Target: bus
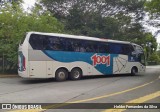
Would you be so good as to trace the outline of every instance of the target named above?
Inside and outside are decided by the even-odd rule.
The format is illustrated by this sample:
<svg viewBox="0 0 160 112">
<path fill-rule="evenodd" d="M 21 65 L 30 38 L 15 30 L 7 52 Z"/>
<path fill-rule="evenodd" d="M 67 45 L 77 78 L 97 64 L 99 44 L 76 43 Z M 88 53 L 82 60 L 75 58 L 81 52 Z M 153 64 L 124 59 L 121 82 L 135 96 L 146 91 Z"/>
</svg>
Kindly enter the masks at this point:
<svg viewBox="0 0 160 112">
<path fill-rule="evenodd" d="M 64 34 L 52 33 L 32 32 L 28 32 L 25 37 L 23 43 L 19 45 L 18 54 L 18 73 L 20 77 L 27 78 L 54 78 L 58 81 L 63 81 L 67 79 L 76 80 L 80 79 L 82 76 L 97 75 L 125 74 L 130 74 L 134 75 L 145 71 L 145 56 L 142 47 L 136 44 L 130 42 L 120 41 L 108 39 L 103 39 L 94 37 L 80 36 Z"/>
</svg>

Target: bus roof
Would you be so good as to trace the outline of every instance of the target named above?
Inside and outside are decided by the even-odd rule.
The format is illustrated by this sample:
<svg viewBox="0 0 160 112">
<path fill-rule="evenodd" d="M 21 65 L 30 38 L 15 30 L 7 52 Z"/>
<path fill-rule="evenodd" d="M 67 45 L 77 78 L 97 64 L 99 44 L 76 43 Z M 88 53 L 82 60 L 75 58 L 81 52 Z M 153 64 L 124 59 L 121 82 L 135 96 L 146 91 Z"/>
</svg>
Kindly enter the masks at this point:
<svg viewBox="0 0 160 112">
<path fill-rule="evenodd" d="M 91 40 L 95 41 L 108 42 L 117 43 L 130 44 L 130 42 L 126 41 L 121 41 L 109 39 L 102 38 L 92 37 L 87 36 L 73 35 L 65 34 L 55 33 L 51 33 L 37 32 L 26 32 L 30 35 L 33 34 L 37 34 L 51 36 L 55 36 L 67 38 L 79 39 L 86 40 Z"/>
</svg>

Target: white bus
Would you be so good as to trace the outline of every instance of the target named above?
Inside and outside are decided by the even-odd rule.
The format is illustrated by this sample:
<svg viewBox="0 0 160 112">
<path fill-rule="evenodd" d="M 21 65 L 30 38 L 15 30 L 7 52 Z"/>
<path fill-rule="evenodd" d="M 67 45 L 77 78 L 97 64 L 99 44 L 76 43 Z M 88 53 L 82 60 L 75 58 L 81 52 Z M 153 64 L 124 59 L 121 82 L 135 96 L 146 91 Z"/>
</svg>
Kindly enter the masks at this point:
<svg viewBox="0 0 160 112">
<path fill-rule="evenodd" d="M 79 79 L 83 76 L 96 75 L 100 75 L 123 74 L 130 74 L 135 75 L 136 73 L 145 72 L 145 58 L 144 53 L 142 47 L 136 44 L 128 42 L 123 41 L 119 41 L 107 39 L 103 39 L 92 37 L 61 34 L 53 33 L 29 32 L 28 32 L 23 42 L 19 47 L 18 56 L 19 63 L 18 72 L 21 77 L 28 78 L 54 78 L 58 81 L 63 81 L 69 78 L 73 80 Z"/>
</svg>

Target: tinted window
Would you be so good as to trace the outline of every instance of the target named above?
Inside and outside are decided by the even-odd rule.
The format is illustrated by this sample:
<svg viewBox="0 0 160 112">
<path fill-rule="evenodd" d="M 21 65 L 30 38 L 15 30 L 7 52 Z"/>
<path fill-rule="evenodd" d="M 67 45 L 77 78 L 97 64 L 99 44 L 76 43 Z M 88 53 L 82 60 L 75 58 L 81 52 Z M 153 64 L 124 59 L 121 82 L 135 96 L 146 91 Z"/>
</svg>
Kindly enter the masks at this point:
<svg viewBox="0 0 160 112">
<path fill-rule="evenodd" d="M 109 46 L 109 52 L 113 54 L 121 54 L 128 55 L 132 52 L 133 48 L 130 46 L 132 45 L 126 44 L 112 43 L 110 43 Z"/>
<path fill-rule="evenodd" d="M 108 53 L 109 51 L 109 47 L 107 43 L 103 43 L 101 41 L 98 45 L 98 52 L 101 53 Z"/>
<path fill-rule="evenodd" d="M 77 39 L 66 39 L 68 40 L 72 43 L 71 44 L 73 51 L 78 52 L 98 52 L 98 44 L 97 46 L 96 42 L 92 41 Z"/>
<path fill-rule="evenodd" d="M 45 40 L 45 36 L 41 35 L 33 34 L 30 36 L 30 38 L 29 42 L 32 48 L 36 50 L 43 50 L 44 49 L 43 42 L 44 38 Z"/>
<path fill-rule="evenodd" d="M 97 42 L 91 41 L 86 41 L 85 45 L 86 47 L 86 52 L 98 52 L 98 47 L 96 43 Z"/>
<path fill-rule="evenodd" d="M 38 50 L 62 50 L 61 45 L 61 43 L 59 37 L 49 36 L 34 34 L 33 33 L 30 37 L 30 38 L 29 42 L 33 49 Z"/>
<path fill-rule="evenodd" d="M 124 44 L 123 47 L 124 54 L 129 55 L 134 51 L 134 49 L 132 45 L 128 44 Z"/>
<path fill-rule="evenodd" d="M 87 41 L 78 39 L 74 39 L 66 38 L 61 40 L 64 41 L 62 43 L 64 47 L 63 49 L 64 51 L 68 51 L 83 52 L 88 52 L 88 51 L 92 52 L 93 50 L 90 49 L 90 50 L 89 49 Z"/>
<path fill-rule="evenodd" d="M 30 37 L 30 38 L 29 42 L 33 49 L 38 50 L 48 50 L 65 51 L 83 52 L 87 52 L 104 53 L 120 54 L 124 54 L 127 55 L 131 53 L 134 49 L 132 45 L 128 44 L 110 43 L 101 42 L 85 40 L 77 39 L 65 38 L 53 36 L 49 36 L 34 34 L 33 33 Z"/>
<path fill-rule="evenodd" d="M 59 50 L 57 51 L 62 50 L 62 47 L 60 38 L 55 36 L 46 36 L 44 42 L 44 46 L 45 50 Z"/>
</svg>

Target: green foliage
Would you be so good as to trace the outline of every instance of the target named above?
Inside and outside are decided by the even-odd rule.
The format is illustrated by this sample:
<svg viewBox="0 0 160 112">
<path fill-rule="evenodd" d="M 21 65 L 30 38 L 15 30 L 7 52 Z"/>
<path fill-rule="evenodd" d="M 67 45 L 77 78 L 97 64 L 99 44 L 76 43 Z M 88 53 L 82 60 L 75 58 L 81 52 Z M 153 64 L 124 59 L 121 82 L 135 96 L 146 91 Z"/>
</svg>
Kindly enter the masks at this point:
<svg viewBox="0 0 160 112">
<path fill-rule="evenodd" d="M 143 8 L 143 6 L 146 0 L 41 0 L 40 4 L 44 6 L 50 11 L 58 18 L 66 16 L 68 14 L 70 14 L 70 9 L 73 9 L 74 6 L 78 6 L 78 8 L 82 10 L 84 12 L 97 12 L 101 15 L 106 16 L 112 16 L 118 13 L 128 14 L 131 13 L 136 13 L 137 18 L 139 18 L 141 15 Z"/>
<path fill-rule="evenodd" d="M 160 14 L 160 0 L 148 0 L 145 4 L 147 10 L 151 12 L 152 13 Z"/>
<path fill-rule="evenodd" d="M 33 11 L 34 13 L 26 14 L 28 13 L 23 13 L 22 9 L 16 4 L 12 5 L 5 5 L 5 7 L 1 10 L 0 17 L 0 56 L 2 56 L 2 54 L 5 54 L 5 58 L 6 56 L 8 63 L 9 61 L 9 65 L 8 69 L 13 68 L 17 66 L 17 51 L 20 40 L 24 37 L 25 33 L 29 31 L 50 32 L 62 32 L 63 30 L 63 25 L 55 18 L 48 12 L 44 12 L 41 14 L 35 14 L 35 12 Z M 36 10 L 41 10 L 39 9 L 33 9 Z"/>
<path fill-rule="evenodd" d="M 143 46 L 147 57 L 149 57 L 151 53 L 155 52 L 157 46 L 156 39 L 149 33 L 144 32 L 142 25 L 137 21 L 141 19 L 142 19 L 144 15 L 144 3 L 147 1 L 145 0 L 103 0 L 105 1 L 100 0 L 41 0 L 40 4 L 41 6 L 45 6 L 47 10 L 48 10 L 60 20 L 64 23 L 65 29 L 65 31 L 71 34 L 80 35 L 84 35 L 103 38 L 107 38 L 133 42 Z"/>
<path fill-rule="evenodd" d="M 80 12 L 82 11 L 76 10 L 73 9 L 71 14 L 67 16 L 66 22 L 66 26 L 65 27 L 67 32 L 72 32 L 74 34 L 85 35 L 104 38 L 112 38 L 114 33 L 118 32 L 118 26 L 117 28 L 118 22 L 118 21 L 112 17 L 103 17 L 97 13 L 92 12 L 94 13 L 88 12 L 84 13 Z M 79 12 L 81 13 L 78 13 Z"/>
<path fill-rule="evenodd" d="M 11 66 L 17 66 L 17 51 L 18 45 L 20 41 L 23 37 L 25 33 L 29 31 L 50 32 L 58 32 L 62 33 L 66 32 L 70 34 L 91 36 L 95 37 L 106 38 L 128 41 L 136 43 L 143 46 L 147 56 L 150 61 L 154 58 L 158 59 L 156 54 L 156 57 L 150 55 L 155 52 L 157 45 L 155 38 L 149 33 L 145 33 L 142 26 L 138 21 L 138 20 L 142 19 L 144 13 L 144 4 L 147 0 L 40 0 L 40 3 L 35 5 L 37 6 L 31 10 L 31 13 L 24 13 L 21 7 L 22 0 L 17 0 L 21 2 L 13 2 L 11 6 L 11 4 L 3 4 L 3 7 L 0 7 L 0 56 L 5 53 L 5 56 L 9 62 Z M 157 7 L 159 0 L 152 0 L 145 4 L 149 11 L 150 10 L 154 13 L 159 13 L 159 7 Z"/>
<path fill-rule="evenodd" d="M 135 42 L 138 39 L 143 37 L 142 27 L 141 26 L 137 21 L 137 20 L 141 19 L 143 15 L 143 11 L 145 0 L 103 0 L 105 1 L 99 0 L 41 0 L 40 5 L 44 7 L 48 10 L 56 17 L 64 23 L 65 29 L 68 33 L 81 35 L 85 35 L 97 37 L 114 39 L 131 41 Z"/>
<path fill-rule="evenodd" d="M 157 54 L 159 57 L 160 59 L 160 50 L 156 52 L 158 53 Z"/>
<path fill-rule="evenodd" d="M 148 59 L 148 62 L 152 62 L 153 63 L 154 62 L 156 64 L 160 64 L 160 56 L 155 52 L 151 54 Z"/>
</svg>

